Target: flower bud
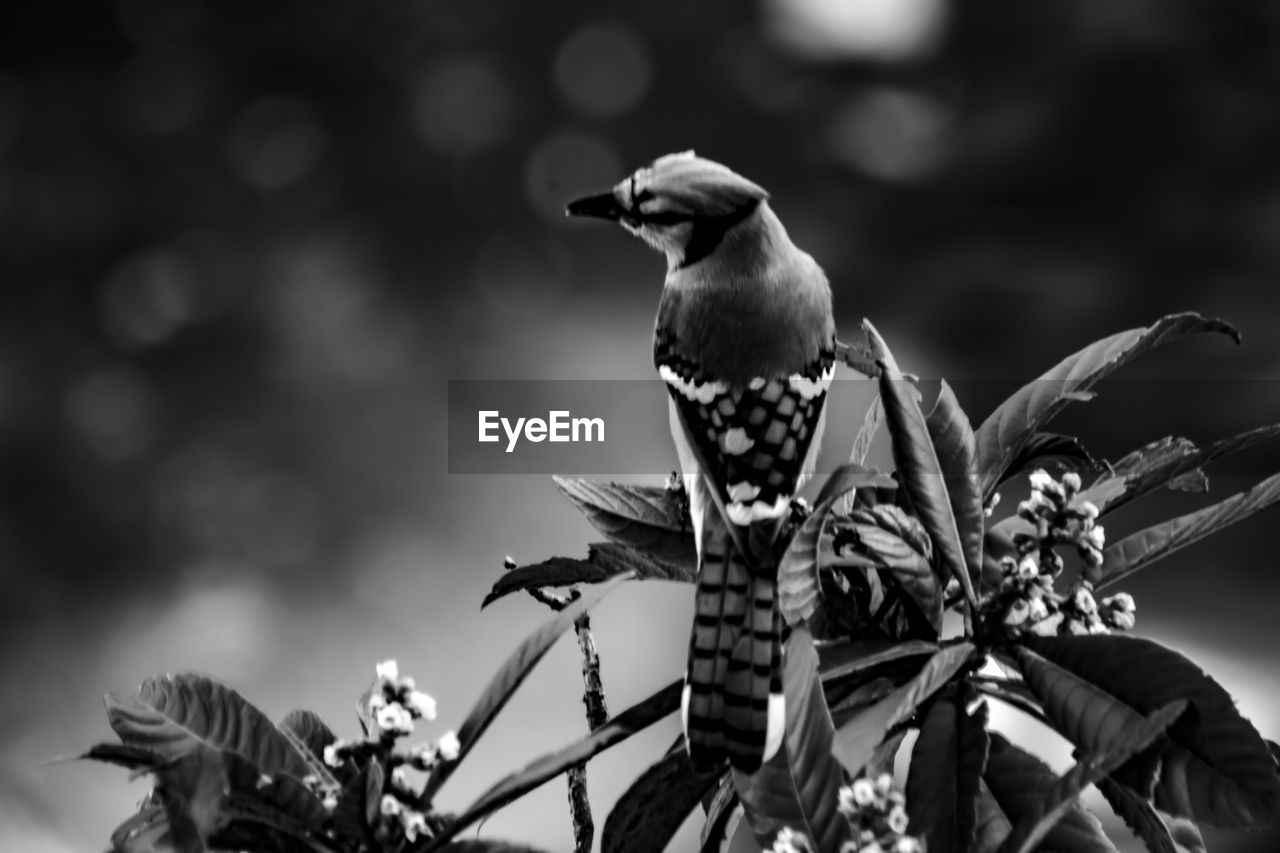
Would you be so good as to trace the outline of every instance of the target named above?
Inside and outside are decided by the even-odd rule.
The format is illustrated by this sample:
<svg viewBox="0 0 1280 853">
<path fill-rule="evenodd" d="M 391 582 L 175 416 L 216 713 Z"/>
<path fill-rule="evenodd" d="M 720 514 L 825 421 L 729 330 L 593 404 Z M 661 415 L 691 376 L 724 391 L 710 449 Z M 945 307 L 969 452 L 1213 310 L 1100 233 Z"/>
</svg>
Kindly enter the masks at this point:
<svg viewBox="0 0 1280 853">
<path fill-rule="evenodd" d="M 1061 481 L 1062 485 L 1068 494 L 1073 494 L 1079 491 L 1082 485 L 1081 479 L 1079 474 L 1073 471 L 1069 471 L 1064 474 Z"/>
<path fill-rule="evenodd" d="M 1057 635 L 1059 627 L 1063 621 L 1065 615 L 1061 612 L 1057 612 L 1052 614 L 1048 617 L 1030 626 L 1030 631 L 1035 635 L 1048 637 Z"/>
<path fill-rule="evenodd" d="M 1136 608 L 1135 602 L 1132 596 L 1127 593 L 1117 593 L 1102 600 L 1101 604 L 1105 608 L 1127 613 L 1133 613 Z"/>
<path fill-rule="evenodd" d="M 401 802 L 394 796 L 390 794 L 384 794 L 380 802 L 380 812 L 385 816 L 390 816 L 399 815 L 403 809 Z"/>
<path fill-rule="evenodd" d="M 416 717 L 432 720 L 436 719 L 437 711 L 435 699 L 422 691 L 411 690 L 405 698 L 405 705 L 411 713 Z"/>
<path fill-rule="evenodd" d="M 459 755 L 461 747 L 460 742 L 456 734 L 452 731 L 448 731 L 441 737 L 437 743 L 437 751 L 441 758 L 446 761 L 456 761 Z"/>
<path fill-rule="evenodd" d="M 1025 622 L 1030 614 L 1030 604 L 1026 599 L 1018 598 L 1011 601 L 1005 615 L 1004 623 L 1009 626 L 1016 626 Z"/>
<path fill-rule="evenodd" d="M 894 807 L 890 812 L 887 818 L 887 822 L 890 830 L 895 834 L 900 835 L 906 832 L 908 825 L 908 816 L 904 809 L 900 807 Z"/>
<path fill-rule="evenodd" d="M 1057 485 L 1053 479 L 1045 469 L 1035 469 L 1029 477 L 1031 488 L 1038 491 L 1046 491 L 1051 489 Z"/>
<path fill-rule="evenodd" d="M 1079 613 L 1091 615 L 1097 613 L 1097 605 L 1093 596 L 1089 590 L 1083 587 L 1077 587 L 1074 591 L 1072 599 L 1073 606 Z"/>
<path fill-rule="evenodd" d="M 393 682 L 397 680 L 399 676 L 397 660 L 389 659 L 376 665 L 376 674 L 379 679 L 384 681 Z"/>
<path fill-rule="evenodd" d="M 863 778 L 858 778 L 853 781 L 850 787 L 853 801 L 859 809 L 863 809 L 875 802 L 876 798 L 875 788 L 873 784 L 869 779 Z"/>
<path fill-rule="evenodd" d="M 1099 509 L 1095 504 L 1089 501 L 1081 501 L 1076 505 L 1076 509 L 1083 518 L 1093 522 L 1099 515 Z"/>
</svg>

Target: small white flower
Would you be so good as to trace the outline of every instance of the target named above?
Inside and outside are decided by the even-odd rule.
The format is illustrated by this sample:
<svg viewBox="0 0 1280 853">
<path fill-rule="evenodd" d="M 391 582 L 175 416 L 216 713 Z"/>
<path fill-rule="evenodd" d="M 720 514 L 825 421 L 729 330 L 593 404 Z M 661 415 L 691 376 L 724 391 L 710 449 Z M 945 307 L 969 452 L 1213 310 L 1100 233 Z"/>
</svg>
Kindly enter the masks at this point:
<svg viewBox="0 0 1280 853">
<path fill-rule="evenodd" d="M 1042 598 L 1037 597 L 1030 600 L 1028 614 L 1028 619 L 1033 622 L 1037 622 L 1046 618 L 1049 614 L 1047 606 Z"/>
<path fill-rule="evenodd" d="M 1085 623 L 1075 619 L 1067 620 L 1066 626 L 1070 635 L 1086 635 L 1090 633 L 1089 627 Z"/>
<path fill-rule="evenodd" d="M 922 853 L 923 848 L 918 839 L 908 836 L 904 836 L 895 842 L 892 853 Z"/>
<path fill-rule="evenodd" d="M 1092 635 L 1098 635 L 1109 634 L 1110 632 L 1106 625 L 1101 620 L 1095 617 L 1088 624 L 1089 633 Z"/>
<path fill-rule="evenodd" d="M 416 841 L 419 835 L 427 833 L 427 827 L 425 815 L 419 811 L 411 809 L 406 809 L 401 814 L 401 818 L 406 838 L 411 842 Z"/>
<path fill-rule="evenodd" d="M 1030 507 L 1033 514 L 1037 513 L 1042 509 L 1054 509 L 1054 503 L 1050 498 L 1046 496 L 1045 492 L 1038 489 L 1033 489 L 1030 494 L 1029 500 L 1026 502 Z"/>
<path fill-rule="evenodd" d="M 337 808 L 338 802 L 338 796 L 336 791 L 328 791 L 323 796 L 321 801 L 324 808 L 328 811 L 333 811 Z"/>
<path fill-rule="evenodd" d="M 394 788 L 398 790 L 407 792 L 411 790 L 408 777 L 408 771 L 406 767 L 402 765 L 392 769 L 391 774 L 391 783 Z"/>
<path fill-rule="evenodd" d="M 1117 593 L 1102 600 L 1103 607 L 1120 612 L 1129 613 L 1133 613 L 1136 608 L 1135 602 L 1132 596 L 1127 593 Z"/>
<path fill-rule="evenodd" d="M 850 839 L 843 842 L 838 853 L 861 853 L 861 847 L 858 842 L 852 839 Z"/>
<path fill-rule="evenodd" d="M 773 853 L 800 853 L 808 848 L 808 844 L 804 835 L 788 827 L 782 827 L 778 832 L 773 845 Z"/>
<path fill-rule="evenodd" d="M 1118 611 L 1111 614 L 1111 622 L 1114 627 L 1121 630 L 1131 630 L 1135 624 L 1135 617 L 1132 612 Z"/>
<path fill-rule="evenodd" d="M 1030 484 L 1032 489 L 1040 491 L 1050 490 L 1057 485 L 1053 479 L 1045 469 L 1035 469 L 1029 477 Z"/>
<path fill-rule="evenodd" d="M 390 703 L 376 714 L 376 722 L 379 730 L 385 733 L 401 735 L 411 733 L 414 728 L 413 718 L 408 711 L 398 703 Z"/>
<path fill-rule="evenodd" d="M 1082 482 L 1079 474 L 1071 470 L 1063 475 L 1061 483 L 1066 490 L 1073 493 L 1079 491 L 1082 485 Z"/>
<path fill-rule="evenodd" d="M 412 748 L 407 755 L 408 762 L 416 769 L 425 771 L 430 770 L 435 766 L 438 760 L 437 747 L 433 744 L 426 744 Z"/>
<path fill-rule="evenodd" d="M 398 665 L 396 659 L 389 659 L 376 665 L 376 674 L 379 679 L 384 681 L 393 682 L 397 680 L 399 676 Z"/>
<path fill-rule="evenodd" d="M 1093 503 L 1084 499 L 1077 504 L 1077 509 L 1084 518 L 1091 521 L 1096 519 L 1099 514 L 1099 508 Z"/>
<path fill-rule="evenodd" d="M 1000 559 L 1000 565 L 1002 573 L 1005 577 L 1012 577 L 1016 575 L 1018 563 L 1014 557 L 1006 555 Z"/>
<path fill-rule="evenodd" d="M 888 796 L 892 789 L 892 775 L 886 772 L 879 775 L 875 781 L 875 789 L 877 794 L 880 798 L 884 798 Z"/>
<path fill-rule="evenodd" d="M 367 702 L 369 711 L 375 714 L 387 706 L 387 700 L 381 689 L 377 689 L 369 695 Z"/>
<path fill-rule="evenodd" d="M 339 740 L 324 747 L 323 756 L 324 763 L 329 766 L 335 768 L 340 768 L 345 762 L 345 758 L 338 754 L 343 742 Z"/>
<path fill-rule="evenodd" d="M 1100 550 L 1105 546 L 1105 530 L 1103 526 L 1095 524 L 1085 533 L 1085 537 L 1089 544 L 1094 548 Z"/>
<path fill-rule="evenodd" d="M 1010 604 L 1004 619 L 1004 623 L 1009 626 L 1016 626 L 1021 624 L 1027 620 L 1030 612 L 1030 606 L 1027 600 L 1019 598 L 1013 600 Z"/>
<path fill-rule="evenodd" d="M 1017 575 L 1020 580 L 1031 580 L 1039 576 L 1039 567 L 1033 555 L 1027 555 L 1018 563 L 1017 570 Z"/>
<path fill-rule="evenodd" d="M 884 848 L 878 842 L 873 840 L 861 848 L 860 853 L 884 853 Z"/>
<path fill-rule="evenodd" d="M 1083 587 L 1079 587 L 1074 591 L 1073 598 L 1073 605 L 1076 610 L 1084 614 L 1093 614 L 1097 612 L 1097 605 L 1091 592 L 1087 589 Z"/>
<path fill-rule="evenodd" d="M 888 826 L 893 833 L 900 835 L 906 832 L 908 825 L 908 816 L 904 809 L 900 807 L 894 807 L 889 813 L 887 818 Z"/>
<path fill-rule="evenodd" d="M 384 794 L 380 802 L 380 812 L 385 816 L 392 816 L 400 814 L 403 809 L 401 802 L 391 794 Z"/>
<path fill-rule="evenodd" d="M 859 812 L 858 804 L 855 800 L 852 788 L 848 786 L 842 786 L 838 792 L 838 810 L 847 816 L 851 816 Z"/>
<path fill-rule="evenodd" d="M 411 691 L 415 689 L 416 685 L 414 678 L 408 675 L 397 678 L 397 684 L 402 690 Z"/>
<path fill-rule="evenodd" d="M 448 731 L 437 742 L 436 749 L 441 758 L 446 761 L 456 761 L 460 753 L 461 745 L 457 735 L 452 731 Z"/>
<path fill-rule="evenodd" d="M 436 702 L 433 697 L 421 691 L 413 690 L 405 697 L 405 704 L 414 715 L 429 720 L 436 719 L 437 711 Z"/>
<path fill-rule="evenodd" d="M 875 786 L 869 779 L 863 778 L 858 778 L 853 781 L 850 787 L 852 797 L 854 802 L 860 809 L 868 806 L 875 802 L 876 798 Z"/>
<path fill-rule="evenodd" d="M 1064 618 L 1064 614 L 1060 612 L 1051 615 L 1047 618 L 1033 624 L 1030 627 L 1031 632 L 1039 636 L 1056 636 L 1058 629 Z"/>
</svg>

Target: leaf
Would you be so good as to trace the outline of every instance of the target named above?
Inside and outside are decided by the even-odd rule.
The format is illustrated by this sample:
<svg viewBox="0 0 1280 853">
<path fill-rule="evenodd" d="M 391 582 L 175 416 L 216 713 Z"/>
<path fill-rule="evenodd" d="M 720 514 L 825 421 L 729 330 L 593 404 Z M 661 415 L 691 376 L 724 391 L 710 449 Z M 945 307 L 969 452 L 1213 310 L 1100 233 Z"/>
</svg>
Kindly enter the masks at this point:
<svg viewBox="0 0 1280 853">
<path fill-rule="evenodd" d="M 691 571 L 696 570 L 696 550 L 690 521 L 686 510 L 670 489 L 556 476 L 553 480 L 558 489 L 587 517 L 588 521 L 611 541 L 638 549 L 651 557 Z"/>
<path fill-rule="evenodd" d="M 308 774 L 309 766 L 306 758 L 266 716 L 234 690 L 202 676 L 191 674 L 181 674 L 148 679 L 140 687 L 137 696 L 109 694 L 105 697 L 109 724 L 124 743 L 149 749 L 170 760 L 181 758 L 200 744 L 233 753 L 249 761 L 267 773 L 287 773 L 299 778 Z"/>
<path fill-rule="evenodd" d="M 934 406 L 925 421 L 938 458 L 969 574 L 975 584 L 981 576 L 982 551 L 985 520 L 982 495 L 978 477 L 974 434 L 967 416 L 962 409 L 952 389 L 944 380 Z"/>
<path fill-rule="evenodd" d="M 862 487 L 879 488 L 893 487 L 897 485 L 889 476 L 857 464 L 847 464 L 839 467 L 830 477 L 819 494 L 814 509 L 794 533 L 780 559 L 777 574 L 777 591 L 780 610 L 788 625 L 793 625 L 808 619 L 813 615 L 821 598 L 821 587 L 819 574 L 821 544 L 824 528 L 830 518 L 833 504 L 851 491 Z"/>
<path fill-rule="evenodd" d="M 924 417 L 908 383 L 904 379 L 892 357 L 874 329 L 868 331 L 883 351 L 883 372 L 879 380 L 896 468 L 908 497 L 931 539 L 942 569 L 939 579 L 944 585 L 949 576 L 957 578 L 971 607 L 976 607 L 976 598 L 966 566 L 966 557 L 939 460 Z"/>
<path fill-rule="evenodd" d="M 1201 467 L 1228 455 L 1241 451 L 1280 434 L 1280 423 L 1255 429 L 1220 440 L 1203 448 L 1184 438 L 1167 437 L 1131 452 L 1111 466 L 1111 472 L 1100 478 L 1080 495 L 1080 499 L 1093 502 L 1102 515 L 1165 485 L 1176 487 L 1183 477 L 1198 472 Z"/>
<path fill-rule="evenodd" d="M 978 792 L 976 800 L 976 821 L 974 835 L 969 849 L 971 853 L 995 853 L 1012 830 L 1011 824 L 992 794 L 984 779 L 979 779 Z"/>
<path fill-rule="evenodd" d="M 870 760 L 890 729 L 910 718 L 921 704 L 947 683 L 969 663 L 975 648 L 967 642 L 946 647 L 934 654 L 916 676 L 873 705 L 860 712 L 837 731 L 835 741 L 835 752 L 841 763 L 850 774 L 858 774 Z"/>
<path fill-rule="evenodd" d="M 804 833 L 819 850 L 837 850 L 850 833 L 848 821 L 838 812 L 838 791 L 843 782 L 842 770 L 832 753 L 834 728 L 823 694 L 818 672 L 818 656 L 811 636 L 805 628 L 799 626 L 790 633 L 784 649 L 783 689 L 785 694 L 786 726 L 782 744 L 776 753 L 754 773 L 748 774 L 732 768 L 733 783 L 754 836 L 763 847 L 771 848 L 778 830 L 785 826 Z"/>
<path fill-rule="evenodd" d="M 169 760 L 155 769 L 157 787 L 163 792 L 166 816 L 174 843 L 174 853 L 200 853 L 208 849 L 212 837 L 229 822 L 223 808 L 223 802 L 230 789 L 220 751 L 202 742 L 197 742 L 183 755 Z"/>
<path fill-rule="evenodd" d="M 819 561 L 824 568 L 855 567 L 881 570 L 890 573 L 898 587 L 905 591 L 926 624 L 935 635 L 940 631 L 942 616 L 942 591 L 931 565 L 931 541 L 920 522 L 892 504 L 882 504 L 866 509 L 856 509 L 847 517 L 830 517 L 832 529 L 829 540 L 824 539 Z"/>
<path fill-rule="evenodd" d="M 352 847 L 357 847 L 361 844 L 374 849 L 373 826 L 378 817 L 383 785 L 385 779 L 382 765 L 376 761 L 370 763 L 346 781 L 333 814 L 334 827 L 341 836 L 355 843 Z"/>
<path fill-rule="evenodd" d="M 700 835 L 700 850 L 704 853 L 721 850 L 723 846 L 722 842 L 731 843 L 743 815 L 743 810 L 738 798 L 731 773 L 725 773 L 720 779 L 716 790 L 706 808 L 706 815 Z"/>
<path fill-rule="evenodd" d="M 1149 327 L 1127 330 L 1095 342 L 1063 360 L 1040 377 L 1024 386 L 993 411 L 976 431 L 976 444 L 980 481 L 984 499 L 990 496 L 1009 468 L 1036 434 L 1071 401 L 1130 360 L 1165 344 L 1196 333 L 1213 332 L 1227 334 L 1239 343 L 1239 333 L 1225 322 L 1190 312 L 1165 316 Z"/>
<path fill-rule="evenodd" d="M 336 736 L 318 714 L 309 710 L 295 709 L 287 714 L 281 722 L 279 728 L 293 736 L 295 740 L 303 745 L 313 758 L 323 762 L 325 748 L 337 740 Z"/>
<path fill-rule="evenodd" d="M 849 461 L 858 464 L 865 464 L 866 460 L 875 437 L 884 421 L 884 409 L 882 399 L 877 395 L 872 401 L 865 414 L 852 446 Z"/>
<path fill-rule="evenodd" d="M 111 835 L 109 853 L 173 853 L 175 848 L 164 806 L 152 794 L 138 812 L 122 823 Z"/>
<path fill-rule="evenodd" d="M 124 744 L 96 744 L 78 758 L 85 760 L 92 760 L 112 764 L 136 771 L 144 771 L 156 767 L 165 760 L 163 756 L 151 749 Z"/>
<path fill-rule="evenodd" d="M 963 682 L 952 689 L 948 689 L 933 702 L 921 723 L 920 732 L 912 753 L 906 785 L 906 794 L 911 834 L 924 837 L 927 849 L 933 853 L 964 853 L 970 849 L 978 820 L 979 785 L 986 765 L 989 740 L 987 733 L 988 709 L 986 702 L 980 702 L 972 713 L 968 710 L 978 697 L 971 686 Z"/>
<path fill-rule="evenodd" d="M 422 795 L 424 800 L 430 800 L 465 757 L 535 666 L 560 636 L 568 630 L 579 616 L 585 613 L 618 586 L 632 577 L 629 573 L 624 573 L 601 585 L 546 621 L 523 641 L 508 657 L 492 678 L 464 721 L 457 734 L 460 746 L 457 760 L 439 763 L 426 781 Z"/>
<path fill-rule="evenodd" d="M 1151 754 L 1161 760 L 1153 794 L 1153 805 L 1162 812 L 1219 827 L 1265 826 L 1280 822 L 1280 775 L 1260 734 L 1240 714 L 1226 691 L 1188 659 L 1149 640 L 1117 635 L 1024 639 L 1028 651 L 1143 716 L 1178 699 L 1186 699 L 1192 709 L 1173 725 Z M 1031 666 L 1023 669 L 1029 685 L 1045 703 L 1045 715 L 1063 720 L 1064 736 L 1084 740 L 1089 730 L 1083 724 L 1073 728 L 1066 714 L 1072 702 L 1055 698 L 1072 687 L 1064 676 L 1041 676 L 1038 672 L 1052 672 L 1047 667 Z M 1149 768 L 1133 766 L 1112 775 L 1142 792 L 1150 782 Z M 1054 677 L 1060 685 L 1052 690 L 1055 702 L 1045 700 L 1050 695 Z"/>
<path fill-rule="evenodd" d="M 690 812 L 716 784 L 719 773 L 700 774 L 694 771 L 683 749 L 678 749 L 649 767 L 620 797 L 605 821 L 601 842 L 601 853 L 648 853 L 665 849 Z"/>
<path fill-rule="evenodd" d="M 1096 471 L 1100 466 L 1077 437 L 1042 431 L 1030 435 L 1015 458 L 1010 462 L 1001 483 L 1020 473 L 1038 468 L 1055 467 L 1082 472 Z"/>
<path fill-rule="evenodd" d="M 671 683 L 641 702 L 612 718 L 602 726 L 574 743 L 538 758 L 522 769 L 509 775 L 491 787 L 434 839 L 411 847 L 412 851 L 435 850 L 470 825 L 577 765 L 652 725 L 678 709 L 683 685 L 682 679 Z"/>
<path fill-rule="evenodd" d="M 1042 793 L 1056 783 L 1058 776 L 1039 759 L 1014 745 L 998 733 L 991 732 L 987 770 L 984 774 L 984 780 L 1002 813 L 1015 826 L 1042 807 Z M 1076 800 L 1070 803 L 1065 812 L 1049 830 L 1039 847 L 1039 853 L 1118 853 L 1104 833 L 1097 818 Z"/>
<path fill-rule="evenodd" d="M 1207 853 L 1198 828 L 1192 821 L 1182 818 L 1176 818 L 1160 813 L 1150 803 L 1127 787 L 1108 777 L 1097 780 L 1095 784 L 1112 809 L 1147 847 L 1153 853 Z"/>
<path fill-rule="evenodd" d="M 1085 788 L 1104 777 L 1131 757 L 1146 748 L 1185 711 L 1187 702 L 1180 700 L 1155 711 L 1145 718 L 1139 717 L 1126 723 L 1102 752 L 1090 754 L 1054 782 L 1019 820 L 1001 848 L 1006 853 L 1031 853 L 1076 803 Z"/>
<path fill-rule="evenodd" d="M 1275 503 L 1280 500 L 1280 474 L 1275 474 L 1246 491 L 1238 493 L 1218 503 L 1135 533 L 1104 549 L 1099 588 L 1116 582 L 1189 544 L 1239 521 Z"/>
<path fill-rule="evenodd" d="M 696 565 L 672 565 L 653 558 L 631 547 L 611 542 L 589 544 L 587 559 L 555 557 L 537 564 L 519 567 L 503 574 L 495 583 L 481 604 L 482 609 L 494 601 L 514 592 L 537 588 L 570 586 L 578 583 L 598 584 L 625 572 L 633 572 L 636 580 L 653 579 L 692 583 L 696 581 Z"/>
<path fill-rule="evenodd" d="M 919 640 L 899 641 L 898 640 L 845 640 L 818 646 L 819 670 L 825 682 L 833 682 L 852 674 L 861 673 L 885 663 L 906 658 L 935 654 L 939 648 L 937 644 Z"/>
</svg>

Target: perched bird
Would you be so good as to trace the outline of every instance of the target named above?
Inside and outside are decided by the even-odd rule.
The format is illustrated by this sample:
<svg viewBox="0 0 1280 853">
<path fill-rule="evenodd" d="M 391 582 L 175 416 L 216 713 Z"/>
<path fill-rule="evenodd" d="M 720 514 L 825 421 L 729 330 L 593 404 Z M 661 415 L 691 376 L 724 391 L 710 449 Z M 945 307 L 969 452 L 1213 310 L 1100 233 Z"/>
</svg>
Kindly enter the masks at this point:
<svg viewBox="0 0 1280 853">
<path fill-rule="evenodd" d="M 782 620 L 775 600 L 778 536 L 789 514 L 791 498 L 814 465 L 824 423 L 826 394 L 834 371 L 835 332 L 829 283 L 814 259 L 796 247 L 768 203 L 768 193 L 753 182 L 691 151 L 662 156 L 604 193 L 569 203 L 567 214 L 613 220 L 667 256 L 668 269 L 657 315 L 653 351 L 655 366 L 668 388 L 671 426 L 687 487 L 698 553 L 698 586 L 683 700 L 684 723 L 690 758 L 698 768 L 718 766 L 726 758 L 739 770 L 753 772 L 779 749 L 785 727 L 781 645 Z"/>
</svg>

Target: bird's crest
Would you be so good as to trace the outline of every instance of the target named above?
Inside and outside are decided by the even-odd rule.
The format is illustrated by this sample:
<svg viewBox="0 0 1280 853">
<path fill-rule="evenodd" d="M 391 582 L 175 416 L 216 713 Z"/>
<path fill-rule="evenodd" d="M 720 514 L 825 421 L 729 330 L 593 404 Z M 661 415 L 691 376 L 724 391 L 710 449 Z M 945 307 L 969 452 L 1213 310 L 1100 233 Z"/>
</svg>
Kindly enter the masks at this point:
<svg viewBox="0 0 1280 853">
<path fill-rule="evenodd" d="M 768 198 L 768 193 L 763 188 L 721 164 L 698 156 L 691 150 L 662 156 L 649 165 L 638 170 L 619 189 L 625 193 L 623 203 L 627 208 L 650 214 L 668 214 L 713 218 L 730 217 Z"/>
</svg>

